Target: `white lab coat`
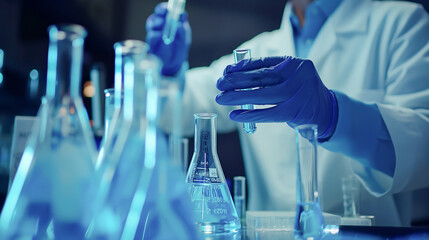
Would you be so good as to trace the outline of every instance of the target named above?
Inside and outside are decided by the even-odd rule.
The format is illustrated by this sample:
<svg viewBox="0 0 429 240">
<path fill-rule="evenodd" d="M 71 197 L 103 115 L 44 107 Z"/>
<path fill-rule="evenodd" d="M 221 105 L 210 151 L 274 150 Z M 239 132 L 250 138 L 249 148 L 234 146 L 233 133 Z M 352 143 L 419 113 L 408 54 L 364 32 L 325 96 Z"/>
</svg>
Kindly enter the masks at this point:
<svg viewBox="0 0 429 240">
<path fill-rule="evenodd" d="M 318 177 L 323 211 L 341 215 L 343 211 L 342 204 L 341 178 L 354 172 L 358 173 L 364 186 L 361 192 L 360 213 L 366 215 L 374 215 L 376 225 L 405 226 L 409 225 L 416 209 L 424 215 L 429 216 L 429 200 L 422 206 L 413 206 L 413 190 L 429 187 L 429 19 L 424 9 L 415 4 L 396 2 L 373 2 L 369 0 L 344 0 L 323 26 L 310 51 L 308 56 L 314 63 L 323 82 L 328 88 L 345 93 L 349 97 L 366 102 L 376 102 L 392 139 L 396 157 L 396 168 L 393 179 L 373 171 L 373 176 L 382 187 L 377 189 L 375 183 L 368 180 L 368 174 L 359 163 L 343 155 L 325 149 L 335 149 L 336 142 L 341 141 L 340 133 L 347 130 L 339 127 L 329 141 L 319 146 L 318 159 Z M 241 129 L 241 124 L 232 122 L 227 116 L 231 108 L 217 105 L 214 100 L 218 91 L 215 86 L 217 79 L 221 76 L 226 65 L 233 63 L 233 58 L 231 54 L 214 62 L 208 67 L 197 68 L 189 70 L 186 75 L 187 81 L 184 93 L 184 133 L 193 135 L 193 112 L 214 112 L 218 114 L 218 132 L 225 132 L 239 128 L 240 138 L 249 186 L 249 210 L 295 210 L 296 159 L 295 132 L 285 123 L 265 123 L 257 124 L 258 130 L 252 135 L 246 135 Z M 289 19 L 291 7 L 288 2 L 285 9 L 282 26 L 277 30 L 260 34 L 239 47 L 252 49 L 252 57 L 295 55 L 292 31 Z M 345 99 L 339 99 L 339 126 L 351 124 L 342 122 L 349 110 L 343 108 Z M 356 124 L 363 119 L 354 118 Z"/>
</svg>

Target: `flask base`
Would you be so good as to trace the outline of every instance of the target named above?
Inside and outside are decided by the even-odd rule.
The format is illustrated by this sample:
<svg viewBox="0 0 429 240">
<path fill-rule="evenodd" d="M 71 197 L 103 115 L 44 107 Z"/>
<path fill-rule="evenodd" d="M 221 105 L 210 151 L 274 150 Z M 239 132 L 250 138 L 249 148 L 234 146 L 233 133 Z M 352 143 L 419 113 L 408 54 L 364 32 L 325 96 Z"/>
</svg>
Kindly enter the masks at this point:
<svg viewBox="0 0 429 240">
<path fill-rule="evenodd" d="M 223 222 L 212 223 L 214 222 L 207 223 L 209 222 L 196 222 L 197 228 L 198 231 L 205 234 L 211 234 L 228 233 L 235 232 L 239 230 L 241 226 L 239 225 L 241 224 L 237 224 L 237 221 L 221 221 Z"/>
</svg>

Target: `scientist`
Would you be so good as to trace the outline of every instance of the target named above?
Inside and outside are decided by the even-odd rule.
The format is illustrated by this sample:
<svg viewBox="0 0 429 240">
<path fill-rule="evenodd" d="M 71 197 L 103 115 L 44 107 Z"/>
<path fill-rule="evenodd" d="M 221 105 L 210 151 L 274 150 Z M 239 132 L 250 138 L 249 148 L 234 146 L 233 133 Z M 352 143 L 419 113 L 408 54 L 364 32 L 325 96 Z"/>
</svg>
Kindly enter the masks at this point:
<svg viewBox="0 0 429 240">
<path fill-rule="evenodd" d="M 309 123 L 317 124 L 319 133 L 318 172 L 319 188 L 323 211 L 341 215 L 343 211 L 342 204 L 341 178 L 355 173 L 366 190 L 361 192 L 360 213 L 364 215 L 375 215 L 375 225 L 409 226 L 417 217 L 429 217 L 429 205 L 418 206 L 413 196 L 414 191 L 429 188 L 429 56 L 429 17 L 423 8 L 416 4 L 404 2 L 381 2 L 366 0 L 292 0 L 287 2 L 280 28 L 271 32 L 264 32 L 237 48 L 251 48 L 253 58 L 234 64 L 232 55 L 223 57 L 208 66 L 187 70 L 188 51 L 191 40 L 191 31 L 185 15 L 182 16 L 175 42 L 169 45 L 163 44 L 161 36 L 166 13 L 165 4 L 159 4 L 146 23 L 148 44 L 151 52 L 159 56 L 164 62 L 163 74 L 184 82 L 184 131 L 191 135 L 193 131 L 192 115 L 196 112 L 214 112 L 219 114 L 218 131 L 225 132 L 240 128 L 240 138 L 249 188 L 249 210 L 295 210 L 296 151 L 294 126 Z M 257 122 L 258 131 L 251 135 L 245 134 L 238 122 Z M 235 107 L 243 104 L 256 104 L 256 110 L 244 111 Z M 253 91 L 235 91 L 252 87 Z"/>
</svg>

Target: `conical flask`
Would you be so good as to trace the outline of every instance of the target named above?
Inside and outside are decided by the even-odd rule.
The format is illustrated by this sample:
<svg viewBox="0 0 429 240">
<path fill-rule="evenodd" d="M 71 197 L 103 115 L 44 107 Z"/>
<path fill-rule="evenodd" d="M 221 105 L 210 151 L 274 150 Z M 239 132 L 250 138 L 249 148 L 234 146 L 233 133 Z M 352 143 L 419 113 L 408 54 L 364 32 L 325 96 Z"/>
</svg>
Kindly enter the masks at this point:
<svg viewBox="0 0 429 240">
<path fill-rule="evenodd" d="M 89 225 L 93 211 L 93 195 L 95 188 L 95 168 L 96 148 L 87 113 L 82 102 L 80 91 L 80 82 L 84 39 L 86 32 L 83 27 L 76 25 L 49 26 L 49 46 L 46 96 L 42 100 L 36 122 L 25 149 L 13 183 L 4 205 L 0 220 L 0 235 L 2 239 L 82 239 Z"/>
<path fill-rule="evenodd" d="M 121 239 L 145 239 L 149 240 L 164 239 L 186 239 L 188 240 L 199 239 L 195 226 L 192 214 L 191 202 L 188 196 L 188 190 L 181 167 L 180 157 L 176 154 L 176 148 L 180 148 L 177 144 L 180 140 L 175 126 L 180 118 L 180 111 L 169 111 L 168 103 L 173 104 L 175 108 L 180 109 L 180 92 L 178 83 L 169 80 L 157 78 L 153 80 L 161 80 L 157 83 L 153 82 L 154 88 L 151 88 L 148 93 L 147 108 L 153 115 L 147 118 L 156 124 L 150 124 L 151 132 L 155 133 L 151 138 L 147 137 L 146 140 L 149 145 L 146 146 L 145 163 L 150 163 L 149 159 L 155 159 L 155 164 L 153 174 L 151 178 L 143 171 L 140 177 L 140 184 L 133 199 L 138 199 L 145 194 L 144 191 L 149 179 L 149 186 L 146 201 L 134 201 Z M 169 134 L 169 138 L 167 138 L 167 130 Z M 134 221 L 137 217 L 140 221 Z M 169 127 L 164 124 L 171 124 Z"/>
<path fill-rule="evenodd" d="M 196 220 L 197 228 L 200 232 L 207 233 L 219 233 L 235 231 L 241 227 L 240 220 L 237 215 L 235 207 L 223 173 L 217 153 L 216 144 L 216 114 L 208 113 L 200 113 L 194 115 L 195 119 L 195 145 L 193 157 L 188 171 L 186 181 L 189 185 L 194 217 Z"/>
<path fill-rule="evenodd" d="M 127 72 L 124 68 L 127 62 L 131 61 L 135 62 L 142 58 L 146 54 L 147 46 L 144 42 L 137 40 L 126 40 L 118 42 L 114 43 L 115 59 L 115 63 L 114 86 L 113 93 L 111 89 L 109 89 L 105 93 L 109 95 L 114 94 L 110 98 L 106 98 L 106 114 L 109 113 L 110 120 L 108 123 L 108 129 L 106 126 L 104 133 L 96 165 L 97 169 L 107 157 L 106 155 L 110 154 L 118 138 L 119 133 L 124 130 L 124 108 L 124 92 L 125 80 Z M 113 103 L 113 112 L 112 109 L 112 101 Z"/>
<path fill-rule="evenodd" d="M 320 206 L 318 189 L 317 184 L 317 125 L 309 124 L 295 127 L 296 134 L 297 152 L 297 205 L 294 234 L 297 239 L 321 239 L 322 237 L 324 226 L 324 220 Z"/>
<path fill-rule="evenodd" d="M 136 70 L 143 59 L 148 63 L 146 68 L 158 68 L 158 59 L 147 55 L 147 46 L 144 42 L 136 40 L 128 40 L 123 42 L 122 46 L 127 47 L 121 52 L 128 52 L 127 56 L 122 58 L 122 75 L 124 85 L 122 119 L 122 123 L 115 140 L 108 138 L 105 143 L 103 156 L 101 150 L 99 155 L 97 173 L 100 179 L 100 184 L 97 193 L 96 202 L 98 207 L 97 212 L 92 222 L 92 228 L 88 235 L 89 239 L 120 239 L 127 215 L 129 211 L 142 169 L 147 169 L 146 175 L 151 177 L 153 167 L 144 168 L 145 161 L 146 137 L 150 123 L 147 117 L 147 107 L 146 100 L 148 92 L 148 88 L 145 84 L 145 78 L 155 78 L 154 73 L 146 73 Z M 115 100 L 121 99 L 121 95 L 117 96 L 115 88 Z M 108 134 L 113 135 L 114 129 Z M 111 124 L 113 125 L 114 117 Z"/>
</svg>

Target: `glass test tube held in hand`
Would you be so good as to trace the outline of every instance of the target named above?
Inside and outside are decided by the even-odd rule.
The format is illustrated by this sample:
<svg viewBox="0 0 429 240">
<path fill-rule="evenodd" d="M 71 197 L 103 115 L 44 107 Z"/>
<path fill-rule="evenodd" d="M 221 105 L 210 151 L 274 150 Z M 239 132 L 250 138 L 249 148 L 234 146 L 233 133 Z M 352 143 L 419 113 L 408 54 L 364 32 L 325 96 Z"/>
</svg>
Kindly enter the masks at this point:
<svg viewBox="0 0 429 240">
<path fill-rule="evenodd" d="M 251 50 L 249 49 L 238 49 L 233 51 L 234 55 L 234 59 L 235 63 L 237 63 L 244 59 L 252 58 L 251 57 Z M 256 124 L 254 123 L 249 123 L 245 122 L 244 124 L 243 122 L 243 128 L 245 132 L 249 134 L 253 134 L 256 130 Z M 245 110 L 252 110 L 254 109 L 254 105 L 252 104 L 245 104 L 247 105 L 242 105 L 241 108 Z M 248 90 L 252 90 L 250 89 L 243 89 L 244 91 Z"/>
<path fill-rule="evenodd" d="M 168 10 L 166 19 L 166 23 L 164 29 L 162 38 L 165 44 L 168 45 L 172 43 L 174 41 L 180 16 L 184 11 L 186 2 L 186 0 L 169 0 L 168 3 Z"/>
</svg>

